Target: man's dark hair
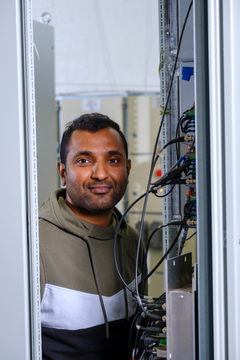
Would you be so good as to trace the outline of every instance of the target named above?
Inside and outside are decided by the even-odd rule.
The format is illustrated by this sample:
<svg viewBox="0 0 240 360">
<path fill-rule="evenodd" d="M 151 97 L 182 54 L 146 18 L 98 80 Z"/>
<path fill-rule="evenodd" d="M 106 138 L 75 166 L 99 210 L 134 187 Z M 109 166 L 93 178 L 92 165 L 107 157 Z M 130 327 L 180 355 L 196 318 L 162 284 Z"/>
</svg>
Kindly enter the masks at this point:
<svg viewBox="0 0 240 360">
<path fill-rule="evenodd" d="M 72 134 L 75 130 L 79 130 L 88 131 L 95 133 L 102 129 L 108 128 L 112 128 L 116 130 L 120 135 L 123 141 L 124 148 L 126 155 L 127 160 L 128 158 L 128 147 L 126 139 L 120 128 L 118 124 L 112 120 L 108 116 L 98 113 L 87 113 L 89 114 L 84 114 L 79 117 L 70 123 L 66 124 L 65 130 L 63 134 L 60 149 L 60 158 L 62 163 L 66 166 L 66 162 L 69 149 L 68 148 L 69 142 Z"/>
</svg>

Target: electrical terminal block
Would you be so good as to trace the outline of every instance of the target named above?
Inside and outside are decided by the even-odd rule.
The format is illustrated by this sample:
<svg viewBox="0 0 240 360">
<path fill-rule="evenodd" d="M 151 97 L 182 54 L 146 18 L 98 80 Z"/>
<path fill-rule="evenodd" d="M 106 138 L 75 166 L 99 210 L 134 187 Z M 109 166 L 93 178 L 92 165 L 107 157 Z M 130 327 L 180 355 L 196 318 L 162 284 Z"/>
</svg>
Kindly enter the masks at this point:
<svg viewBox="0 0 240 360">
<path fill-rule="evenodd" d="M 190 189 L 188 192 L 188 199 L 187 197 L 186 202 L 189 201 L 196 201 L 196 191 L 194 189 Z"/>
<path fill-rule="evenodd" d="M 196 158 L 196 156 L 194 152 L 191 152 L 188 157 L 190 160 L 195 160 Z"/>
<path fill-rule="evenodd" d="M 186 119 L 195 118 L 195 111 L 196 110 L 192 109 L 190 110 L 189 110 L 185 112 L 184 113 L 183 118 Z"/>
</svg>

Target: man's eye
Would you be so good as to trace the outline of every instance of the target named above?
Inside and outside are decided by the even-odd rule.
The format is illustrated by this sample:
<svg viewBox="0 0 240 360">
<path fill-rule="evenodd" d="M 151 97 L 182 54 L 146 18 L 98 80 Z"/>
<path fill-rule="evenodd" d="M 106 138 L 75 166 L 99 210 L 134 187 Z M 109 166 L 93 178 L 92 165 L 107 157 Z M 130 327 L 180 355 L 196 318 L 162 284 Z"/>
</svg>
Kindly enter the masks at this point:
<svg viewBox="0 0 240 360">
<path fill-rule="evenodd" d="M 83 164 L 87 164 L 89 161 L 88 159 L 77 159 L 77 163 Z"/>
<path fill-rule="evenodd" d="M 115 164 L 115 163 L 119 163 L 119 160 L 114 158 L 112 159 L 110 159 L 110 163 Z"/>
</svg>

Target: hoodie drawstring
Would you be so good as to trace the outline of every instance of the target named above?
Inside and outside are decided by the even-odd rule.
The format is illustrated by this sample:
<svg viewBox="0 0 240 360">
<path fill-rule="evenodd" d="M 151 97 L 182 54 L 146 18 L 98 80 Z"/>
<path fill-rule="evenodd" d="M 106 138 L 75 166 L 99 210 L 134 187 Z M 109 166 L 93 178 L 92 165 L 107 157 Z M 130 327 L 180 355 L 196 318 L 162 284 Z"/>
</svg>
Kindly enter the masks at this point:
<svg viewBox="0 0 240 360">
<path fill-rule="evenodd" d="M 105 323 L 106 335 L 107 341 L 108 343 L 109 335 L 109 325 L 107 317 L 106 311 L 103 300 L 102 295 L 99 284 L 98 276 L 97 275 L 97 271 L 95 266 L 94 257 L 91 245 L 91 243 L 88 238 L 86 241 L 88 248 L 91 262 L 94 278 L 97 289 L 100 302 L 104 319 Z"/>
<path fill-rule="evenodd" d="M 122 245 L 122 238 L 119 234 L 117 237 L 119 246 L 120 260 L 120 266 L 123 279 L 124 277 L 125 279 L 124 268 L 123 252 Z M 127 320 L 129 320 L 129 316 L 128 305 L 127 291 L 125 286 L 123 286 L 124 295 L 125 309 L 125 316 Z"/>
</svg>

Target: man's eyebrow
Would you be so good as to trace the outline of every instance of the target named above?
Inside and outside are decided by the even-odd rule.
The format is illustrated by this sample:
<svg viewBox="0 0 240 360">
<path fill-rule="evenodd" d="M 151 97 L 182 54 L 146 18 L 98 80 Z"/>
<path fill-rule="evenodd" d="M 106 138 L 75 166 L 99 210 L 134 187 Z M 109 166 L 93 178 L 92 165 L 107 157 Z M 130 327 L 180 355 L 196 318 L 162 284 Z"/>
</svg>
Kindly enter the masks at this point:
<svg viewBox="0 0 240 360">
<path fill-rule="evenodd" d="M 73 157 L 75 158 L 79 156 L 90 156 L 94 155 L 94 153 L 90 151 L 86 150 L 82 150 L 84 151 L 79 151 L 75 154 L 74 155 Z M 107 151 L 107 154 L 112 155 L 112 156 L 117 155 L 123 157 L 123 155 L 120 151 L 116 150 L 111 150 Z"/>
<path fill-rule="evenodd" d="M 74 155 L 73 157 L 76 158 L 74 157 L 83 156 L 91 156 L 93 153 L 90 151 L 84 150 L 86 151 L 79 151 L 75 154 Z"/>
<path fill-rule="evenodd" d="M 107 154 L 112 155 L 117 155 L 123 157 L 123 154 L 119 151 L 115 150 L 111 150 L 107 152 L 109 153 Z"/>
</svg>

